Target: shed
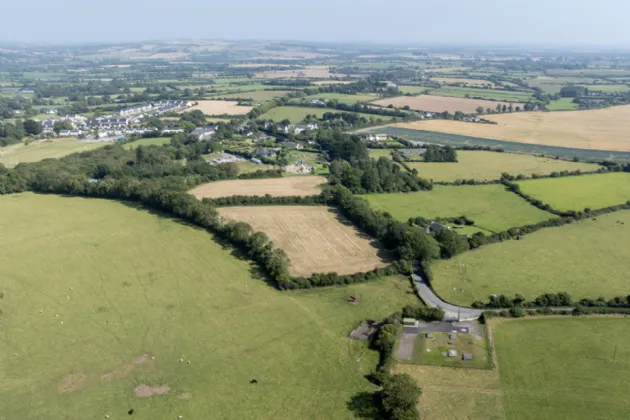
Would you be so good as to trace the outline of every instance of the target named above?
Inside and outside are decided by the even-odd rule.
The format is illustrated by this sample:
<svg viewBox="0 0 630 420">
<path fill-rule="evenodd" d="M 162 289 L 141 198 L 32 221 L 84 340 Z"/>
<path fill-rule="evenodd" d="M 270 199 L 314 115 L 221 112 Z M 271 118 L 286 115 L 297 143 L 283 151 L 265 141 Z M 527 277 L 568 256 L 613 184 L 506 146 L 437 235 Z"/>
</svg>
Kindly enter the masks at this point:
<svg viewBox="0 0 630 420">
<path fill-rule="evenodd" d="M 433 334 L 430 332 L 429 331 L 426 335 L 426 338 L 431 339 L 433 338 Z"/>
<path fill-rule="evenodd" d="M 453 349 L 449 349 L 448 352 L 448 356 L 451 357 L 456 357 L 457 355 L 457 350 Z"/>
<path fill-rule="evenodd" d="M 449 335 L 449 339 L 452 340 L 456 340 L 457 338 L 457 334 L 455 333 L 450 333 Z"/>
<path fill-rule="evenodd" d="M 473 360 L 473 355 L 470 353 L 464 353 L 462 357 L 462 360 Z"/>
<path fill-rule="evenodd" d="M 415 325 L 417 321 L 413 318 L 403 318 L 403 324 L 406 325 Z"/>
</svg>

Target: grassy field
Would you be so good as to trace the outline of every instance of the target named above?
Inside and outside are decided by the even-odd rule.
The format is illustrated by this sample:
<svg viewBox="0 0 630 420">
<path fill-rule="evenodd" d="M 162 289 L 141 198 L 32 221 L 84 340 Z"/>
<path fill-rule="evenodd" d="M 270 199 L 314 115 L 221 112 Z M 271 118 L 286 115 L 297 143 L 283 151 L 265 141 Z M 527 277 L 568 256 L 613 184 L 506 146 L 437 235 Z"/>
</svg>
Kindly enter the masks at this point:
<svg viewBox="0 0 630 420">
<path fill-rule="evenodd" d="M 306 98 L 321 98 L 327 100 L 336 100 L 340 103 L 351 105 L 361 102 L 367 102 L 375 100 L 379 98 L 379 96 L 374 94 L 358 94 L 350 95 L 352 94 L 332 93 L 323 93 L 315 95 L 309 96 Z"/>
<path fill-rule="evenodd" d="M 381 99 L 373 102 L 376 105 L 386 107 L 390 105 L 399 108 L 407 106 L 415 110 L 438 112 L 448 111 L 452 113 L 459 111 L 466 113 L 475 113 L 478 107 L 495 109 L 498 104 L 503 104 L 510 105 L 506 102 L 491 101 L 482 99 L 475 99 L 429 95 L 420 95 L 416 96 L 405 96 Z M 515 103 L 510 103 L 514 106 L 519 106 L 523 107 L 523 104 Z M 490 125 L 488 124 L 474 124 L 477 125 Z"/>
<path fill-rule="evenodd" d="M 423 392 L 417 403 L 423 420 L 507 420 L 503 407 L 503 394 L 498 371 L 482 369 L 463 369 L 422 365 L 399 364 L 394 367 L 394 371 L 398 373 L 406 373 L 412 376 L 421 388 Z"/>
<path fill-rule="evenodd" d="M 491 100 L 502 101 L 519 102 L 527 101 L 532 99 L 532 94 L 527 92 L 512 91 L 492 89 L 484 89 L 468 87 L 444 86 L 439 89 L 431 90 L 430 94 L 439 96 L 465 98 L 468 94 L 469 97 L 477 97 Z M 490 106 L 490 108 L 495 109 L 496 107 L 496 103 L 494 107 Z M 485 109 L 487 106 L 483 105 Z"/>
<path fill-rule="evenodd" d="M 559 99 L 550 101 L 550 103 L 545 107 L 550 111 L 578 110 L 578 104 L 573 102 L 573 98 L 561 98 Z"/>
<path fill-rule="evenodd" d="M 102 147 L 109 143 L 99 142 L 91 142 L 79 141 L 74 138 L 62 138 L 49 141 L 36 141 L 26 145 L 21 143 L 5 147 L 0 147 L 0 163 L 6 167 L 11 168 L 20 163 L 29 162 L 35 162 L 50 158 L 59 158 L 73 153 L 87 151 Z"/>
<path fill-rule="evenodd" d="M 595 171 L 600 167 L 596 164 L 570 162 L 563 160 L 557 160 L 549 158 L 523 154 L 488 152 L 490 151 L 457 151 L 458 163 L 411 162 L 407 165 L 418 170 L 419 176 L 436 181 L 454 181 L 458 179 L 493 180 L 500 179 L 503 172 L 515 175 L 521 174 L 529 176 L 533 174 L 549 174 L 554 171 L 570 170 Z"/>
<path fill-rule="evenodd" d="M 582 85 L 591 91 L 595 92 L 596 91 L 611 93 L 612 92 L 627 92 L 630 90 L 630 86 L 624 84 L 618 85 L 620 84 L 614 85 L 604 85 L 599 84 L 595 85 Z"/>
<path fill-rule="evenodd" d="M 248 180 L 233 180 L 213 182 L 201 185 L 193 189 L 191 193 L 200 199 L 208 197 L 213 198 L 223 197 L 235 195 L 264 195 L 269 194 L 273 196 L 300 196 L 318 195 L 321 191 L 318 185 L 327 183 L 326 178 L 318 176 L 309 176 L 305 177 L 277 178 L 254 179 Z"/>
<path fill-rule="evenodd" d="M 431 120 L 422 122 L 400 123 L 398 127 L 455 134 L 476 137 L 541 145 L 546 145 L 573 148 L 618 151 L 630 151 L 630 141 L 625 134 L 630 131 L 630 105 L 602 109 L 570 112 L 526 112 L 485 116 L 498 124 L 475 124 L 444 120 Z"/>
<path fill-rule="evenodd" d="M 325 108 L 301 107 L 287 106 L 273 108 L 259 118 L 268 119 L 278 122 L 287 119 L 294 124 L 301 122 L 308 115 L 314 115 L 318 118 L 322 117 L 324 113 L 330 112 L 328 113 L 340 112 L 335 109 Z M 375 120 L 379 119 L 383 121 L 391 121 L 392 117 L 372 114 L 358 113 L 353 113 L 364 117 L 367 119 L 374 118 Z"/>
<path fill-rule="evenodd" d="M 260 91 L 255 91 L 222 95 L 219 94 L 214 97 L 219 98 L 239 98 L 250 99 L 254 101 L 265 101 L 284 96 L 292 91 L 282 90 L 271 91 L 269 90 L 258 90 Z"/>
<path fill-rule="evenodd" d="M 0 357 L 3 361 L 0 382 L 3 419 L 42 419 L 129 418 L 127 411 L 134 408 L 134 418 L 146 420 L 207 418 L 210 412 L 213 419 L 350 419 L 355 418 L 345 405 L 356 393 L 376 390 L 363 376 L 373 370 L 379 357 L 362 342 L 347 340 L 347 334 L 361 319 L 379 319 L 418 299 L 409 293 L 408 279 L 400 277 L 385 278 L 365 284 L 281 294 L 255 275 L 257 269 L 214 242 L 208 233 L 136 208 L 109 201 L 27 194 L 0 197 L 2 298 L 0 306 L 3 312 Z M 167 394 L 139 399 L 133 390 L 140 384 L 169 387 Z M 361 304 L 349 305 L 346 301 L 348 294 L 360 294 Z M 257 378 L 258 385 L 248 383 Z"/>
<path fill-rule="evenodd" d="M 629 291 L 626 274 L 630 268 L 630 257 L 626 251 L 630 245 L 630 211 L 622 211 L 557 228 L 547 228 L 526 236 L 520 241 L 510 241 L 491 245 L 459 255 L 451 260 L 441 260 L 432 264 L 433 286 L 441 297 L 450 302 L 469 305 L 476 300 L 486 301 L 491 294 L 504 294 L 512 296 L 518 292 L 530 300 L 546 292 L 567 291 L 577 300 L 585 297 L 594 298 L 601 296 L 609 298 L 619 295 L 627 295 Z"/>
<path fill-rule="evenodd" d="M 370 158 L 377 159 L 381 157 L 385 157 L 389 159 L 393 159 L 391 154 L 393 149 L 371 149 L 370 148 L 369 153 Z"/>
<path fill-rule="evenodd" d="M 630 385 L 629 371 L 630 361 L 630 324 L 627 319 L 611 318 L 550 318 L 503 321 L 494 326 L 494 332 L 505 411 L 507 420 L 522 420 L 526 419 L 549 420 L 569 419 L 574 420 L 589 420 L 596 419 L 619 420 L 628 419 L 630 408 L 627 402 L 627 390 Z M 615 347 L 617 347 L 616 361 L 612 361 Z M 525 337 L 529 337 L 527 345 L 523 345 Z"/>
<path fill-rule="evenodd" d="M 425 333 L 419 334 L 416 341 L 413 353 L 413 363 L 417 363 L 438 366 L 486 369 L 491 368 L 491 363 L 488 343 L 485 337 L 480 337 L 474 334 L 464 334 L 458 333 L 455 338 L 450 338 L 450 334 L 442 332 L 433 332 L 432 338 L 428 338 Z M 443 353 L 447 353 L 449 349 L 455 349 L 457 352 L 457 356 L 451 357 L 443 356 Z M 473 360 L 467 361 L 462 359 L 463 353 L 469 353 L 473 355 Z"/>
<path fill-rule="evenodd" d="M 284 250 L 291 260 L 291 275 L 310 277 L 314 273 L 335 272 L 339 274 L 349 274 L 368 271 L 387 265 L 387 256 L 376 240 L 363 234 L 334 211 L 322 206 L 248 206 L 246 207 L 225 207 L 219 209 L 221 215 L 227 218 L 249 223 L 254 230 L 266 233 L 276 246 Z"/>
<path fill-rule="evenodd" d="M 130 150 L 135 149 L 140 146 L 160 145 L 169 144 L 171 139 L 168 137 L 161 137 L 159 138 L 146 138 L 140 139 L 124 145 L 123 146 L 125 149 Z"/>
<path fill-rule="evenodd" d="M 398 88 L 403 94 L 421 94 L 428 90 L 431 90 L 431 87 L 426 86 L 404 85 L 399 85 Z"/>
<path fill-rule="evenodd" d="M 406 221 L 411 217 L 421 216 L 426 218 L 467 216 L 475 221 L 475 225 L 489 231 L 497 232 L 506 230 L 512 227 L 535 223 L 553 218 L 551 214 L 538 209 L 511 192 L 506 191 L 503 185 L 482 185 L 480 186 L 435 186 L 433 190 L 413 193 L 373 194 L 363 196 L 374 208 L 389 212 L 394 217 L 402 221 Z"/>
<path fill-rule="evenodd" d="M 543 179 L 518 182 L 523 192 L 551 205 L 554 209 L 565 211 L 572 210 L 581 211 L 585 208 L 597 209 L 625 203 L 630 200 L 630 173 L 609 173 L 608 174 L 586 175 L 578 177 Z"/>
<path fill-rule="evenodd" d="M 437 82 L 441 84 L 464 84 L 469 85 L 474 87 L 481 86 L 489 86 L 494 87 L 496 83 L 486 80 L 477 79 L 450 77 L 432 77 L 431 80 Z"/>
</svg>

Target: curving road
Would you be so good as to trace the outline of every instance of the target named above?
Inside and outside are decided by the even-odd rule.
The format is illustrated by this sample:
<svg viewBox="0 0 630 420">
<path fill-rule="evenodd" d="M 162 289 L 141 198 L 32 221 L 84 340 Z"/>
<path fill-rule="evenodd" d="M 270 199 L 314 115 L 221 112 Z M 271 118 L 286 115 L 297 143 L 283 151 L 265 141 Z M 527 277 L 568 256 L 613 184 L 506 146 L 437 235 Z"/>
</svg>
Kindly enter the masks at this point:
<svg viewBox="0 0 630 420">
<path fill-rule="evenodd" d="M 419 298 L 424 301 L 426 305 L 433 307 L 438 307 L 444 310 L 444 321 L 458 321 L 471 320 L 479 318 L 483 312 L 483 310 L 457 306 L 446 302 L 437 296 L 430 286 L 427 281 L 418 274 L 414 272 L 411 276 L 418 289 Z"/>
</svg>

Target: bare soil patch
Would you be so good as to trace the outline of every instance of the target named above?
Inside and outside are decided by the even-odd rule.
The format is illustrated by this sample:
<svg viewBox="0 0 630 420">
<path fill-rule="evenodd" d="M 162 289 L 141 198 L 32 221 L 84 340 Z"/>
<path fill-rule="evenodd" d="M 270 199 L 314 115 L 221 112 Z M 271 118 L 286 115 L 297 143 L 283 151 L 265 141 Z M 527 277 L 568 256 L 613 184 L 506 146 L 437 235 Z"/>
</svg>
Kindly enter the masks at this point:
<svg viewBox="0 0 630 420">
<path fill-rule="evenodd" d="M 263 196 L 267 194 L 274 196 L 306 196 L 319 194 L 322 191 L 316 186 L 327 183 L 326 178 L 317 176 L 306 176 L 302 177 L 291 177 L 260 179 L 246 180 L 234 180 L 214 182 L 200 185 L 189 192 L 199 199 L 206 198 L 215 198 L 239 195 L 248 195 Z"/>
<path fill-rule="evenodd" d="M 381 99 L 371 103 L 385 107 L 392 105 L 399 108 L 407 106 L 415 110 L 435 112 L 440 112 L 447 111 L 451 113 L 458 111 L 466 113 L 475 113 L 478 107 L 495 109 L 498 104 L 512 105 L 514 107 L 519 106 L 523 108 L 524 104 L 520 103 L 504 101 L 494 101 L 479 99 L 448 97 L 429 95 L 421 95 L 417 96 L 405 96 Z"/>
<path fill-rule="evenodd" d="M 182 393 L 178 395 L 178 398 L 184 400 L 189 400 L 193 397 L 191 393 Z"/>
<path fill-rule="evenodd" d="M 83 387 L 87 379 L 87 375 L 84 373 L 72 373 L 63 378 L 58 385 L 59 392 L 64 393 L 70 393 L 78 389 Z"/>
<path fill-rule="evenodd" d="M 171 388 L 165 385 L 157 386 L 149 386 L 144 384 L 136 385 L 135 392 L 136 396 L 142 398 L 146 398 L 151 397 L 155 395 L 164 395 L 168 393 Z"/>
<path fill-rule="evenodd" d="M 135 370 L 139 366 L 143 364 L 148 361 L 149 357 L 148 353 L 144 353 L 136 358 L 131 362 L 121 366 L 115 370 L 101 375 L 101 381 L 105 382 L 109 382 L 114 379 L 126 376 Z"/>
<path fill-rule="evenodd" d="M 201 110 L 204 114 L 212 116 L 213 115 L 242 115 L 247 113 L 253 108 L 250 106 L 239 106 L 236 101 L 210 100 L 200 100 L 197 105 L 187 109 L 185 111 L 197 110 Z"/>
<path fill-rule="evenodd" d="M 309 276 L 315 273 L 336 272 L 340 274 L 349 274 L 368 271 L 388 264 L 387 256 L 376 240 L 361 233 L 349 222 L 343 218 L 335 211 L 323 206 L 249 206 L 219 208 L 220 215 L 230 219 L 249 223 L 254 230 L 266 233 L 276 246 L 284 250 L 291 260 L 291 274 L 298 276 Z"/>
<path fill-rule="evenodd" d="M 597 150 L 630 151 L 630 139 L 627 134 L 630 130 L 630 104 L 606 109 L 575 111 L 541 112 L 526 112 L 485 116 L 485 118 L 498 124 L 479 124 L 440 120 L 397 124 L 396 126 L 404 128 L 440 132 L 499 140 L 573 148 Z"/>
</svg>

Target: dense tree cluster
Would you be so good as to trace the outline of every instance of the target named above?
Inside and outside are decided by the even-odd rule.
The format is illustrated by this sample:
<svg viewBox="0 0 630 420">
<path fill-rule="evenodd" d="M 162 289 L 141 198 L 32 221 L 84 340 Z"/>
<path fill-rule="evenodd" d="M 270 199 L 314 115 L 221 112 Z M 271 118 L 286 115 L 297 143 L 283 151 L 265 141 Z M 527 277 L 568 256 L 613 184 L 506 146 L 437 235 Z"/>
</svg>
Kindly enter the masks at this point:
<svg viewBox="0 0 630 420">
<path fill-rule="evenodd" d="M 453 147 L 448 145 L 444 146 L 434 145 L 427 145 L 425 153 L 423 154 L 423 158 L 425 162 L 457 162 L 457 155 L 456 151 Z"/>
<path fill-rule="evenodd" d="M 408 305 L 402 308 L 402 316 L 406 318 L 412 318 L 429 322 L 432 321 L 441 321 L 444 317 L 444 311 L 440 308 L 435 308 L 422 305 Z"/>
<path fill-rule="evenodd" d="M 429 181 L 416 177 L 415 175 L 404 170 L 398 165 L 386 158 L 382 157 L 377 161 L 370 159 L 357 160 L 353 162 L 338 160 L 331 162 L 330 169 L 329 183 L 332 185 L 342 185 L 349 189 L 355 194 L 373 193 L 406 192 L 425 190 L 429 190 L 433 187 Z"/>
</svg>

